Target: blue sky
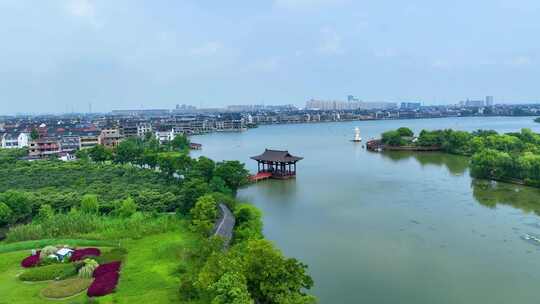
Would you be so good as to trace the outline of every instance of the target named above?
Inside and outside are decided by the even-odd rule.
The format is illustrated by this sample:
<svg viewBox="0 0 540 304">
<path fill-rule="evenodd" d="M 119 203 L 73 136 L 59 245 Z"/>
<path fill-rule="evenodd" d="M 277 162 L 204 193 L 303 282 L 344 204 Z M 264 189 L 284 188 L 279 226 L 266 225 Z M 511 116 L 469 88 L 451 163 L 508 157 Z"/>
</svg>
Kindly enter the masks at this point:
<svg viewBox="0 0 540 304">
<path fill-rule="evenodd" d="M 426 103 L 454 103 L 462 99 L 494 95 L 497 100 L 519 101 L 540 100 L 539 84 L 540 76 L 540 0 L 455 0 L 451 1 L 415 0 L 404 1 L 324 0 L 193 1 L 169 0 L 50 0 L 46 1 L 0 0 L 0 113 L 86 111 L 91 101 L 94 111 L 133 108 L 171 108 L 180 102 L 208 108 L 230 104 L 303 104 L 309 98 L 345 99 L 350 93 L 364 100 L 420 100 Z"/>
</svg>

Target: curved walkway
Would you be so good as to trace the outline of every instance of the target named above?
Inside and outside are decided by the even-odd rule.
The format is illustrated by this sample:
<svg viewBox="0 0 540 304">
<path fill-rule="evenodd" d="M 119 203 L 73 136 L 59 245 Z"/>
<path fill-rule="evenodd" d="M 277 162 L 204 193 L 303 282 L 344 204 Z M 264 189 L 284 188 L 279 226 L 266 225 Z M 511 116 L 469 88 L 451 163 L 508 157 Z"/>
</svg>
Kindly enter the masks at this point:
<svg viewBox="0 0 540 304">
<path fill-rule="evenodd" d="M 222 203 L 219 204 L 220 212 L 221 216 L 216 223 L 215 230 L 213 235 L 222 237 L 224 240 L 224 246 L 227 247 L 229 245 L 233 235 L 233 231 L 235 224 L 235 217 L 226 205 Z"/>
</svg>

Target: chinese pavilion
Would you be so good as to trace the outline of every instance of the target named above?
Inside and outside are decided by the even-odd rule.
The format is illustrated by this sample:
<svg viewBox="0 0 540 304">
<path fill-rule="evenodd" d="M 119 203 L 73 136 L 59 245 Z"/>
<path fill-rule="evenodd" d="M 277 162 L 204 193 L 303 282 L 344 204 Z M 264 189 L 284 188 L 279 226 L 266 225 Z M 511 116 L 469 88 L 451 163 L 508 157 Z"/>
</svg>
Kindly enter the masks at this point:
<svg viewBox="0 0 540 304">
<path fill-rule="evenodd" d="M 257 161 L 258 165 L 258 175 L 266 175 L 272 178 L 280 179 L 284 179 L 293 178 L 296 176 L 296 163 L 304 158 L 291 155 L 288 151 L 276 150 L 265 149 L 263 153 L 259 155 L 250 158 Z"/>
</svg>

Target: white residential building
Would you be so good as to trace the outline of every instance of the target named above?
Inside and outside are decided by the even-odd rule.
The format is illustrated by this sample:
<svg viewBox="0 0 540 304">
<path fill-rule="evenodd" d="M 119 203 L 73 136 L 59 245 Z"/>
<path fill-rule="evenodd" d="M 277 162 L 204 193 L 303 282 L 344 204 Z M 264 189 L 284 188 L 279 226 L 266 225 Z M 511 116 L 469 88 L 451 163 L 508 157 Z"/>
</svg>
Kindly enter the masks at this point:
<svg viewBox="0 0 540 304">
<path fill-rule="evenodd" d="M 29 146 L 28 145 L 28 135 L 25 133 L 6 133 L 2 135 L 1 140 L 1 147 L 5 149 L 17 148 L 21 148 Z"/>
<path fill-rule="evenodd" d="M 18 137 L 18 148 L 24 148 L 29 146 L 30 136 L 30 134 L 25 132 L 21 132 Z"/>
<path fill-rule="evenodd" d="M 175 136 L 174 131 L 173 129 L 169 130 L 165 130 L 157 131 L 155 133 L 156 140 L 157 139 L 160 143 L 169 142 L 173 140 Z"/>
<path fill-rule="evenodd" d="M 152 125 L 149 123 L 141 123 L 137 125 L 137 135 L 142 138 L 147 134 L 147 133 L 152 132 Z"/>
</svg>

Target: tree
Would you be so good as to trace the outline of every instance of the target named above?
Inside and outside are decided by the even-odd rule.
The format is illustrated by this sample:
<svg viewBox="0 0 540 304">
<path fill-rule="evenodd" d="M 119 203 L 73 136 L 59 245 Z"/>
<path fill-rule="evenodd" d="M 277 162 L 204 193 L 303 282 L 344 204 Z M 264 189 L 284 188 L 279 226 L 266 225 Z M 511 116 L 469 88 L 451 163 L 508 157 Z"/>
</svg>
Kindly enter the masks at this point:
<svg viewBox="0 0 540 304">
<path fill-rule="evenodd" d="M 447 130 L 447 136 L 446 141 L 443 142 L 443 150 L 444 150 L 450 153 L 463 154 L 470 154 L 470 147 L 469 145 L 472 137 L 470 133 L 463 131 L 457 131 Z"/>
<path fill-rule="evenodd" d="M 9 190 L 3 193 L 0 193 L 0 202 L 4 202 L 8 206 L 11 211 L 11 216 L 10 223 L 16 223 L 24 221 L 30 218 L 32 214 L 33 206 L 32 202 L 31 197 L 28 193 L 23 192 L 14 190 Z"/>
<path fill-rule="evenodd" d="M 134 163 L 139 164 L 141 163 L 144 150 L 143 151 L 142 143 L 139 139 L 133 138 L 129 138 L 119 143 L 116 148 L 115 161 L 119 163 Z"/>
<path fill-rule="evenodd" d="M 148 149 L 143 152 L 142 161 L 142 163 L 153 169 L 158 165 L 158 155 L 154 152 Z"/>
<path fill-rule="evenodd" d="M 490 149 L 485 149 L 473 155 L 471 162 L 471 174 L 473 177 L 493 179 L 504 179 L 510 177 L 516 176 L 513 161 L 511 157 L 508 153 Z"/>
<path fill-rule="evenodd" d="M 165 152 L 163 153 L 159 153 L 158 156 L 157 161 L 159 165 L 160 170 L 170 177 L 173 177 L 175 173 L 180 176 L 184 176 L 188 171 L 191 167 L 193 160 L 187 155 L 182 153 L 174 152 Z"/>
<path fill-rule="evenodd" d="M 190 144 L 189 140 L 186 135 L 182 134 L 179 134 L 174 137 L 174 138 L 170 143 L 170 145 L 173 149 L 183 151 L 189 149 L 189 144 Z"/>
<path fill-rule="evenodd" d="M 209 236 L 215 224 L 215 222 L 218 217 L 218 210 L 216 201 L 212 195 L 204 195 L 198 199 L 195 205 L 191 210 L 191 229 L 196 232 L 204 236 Z"/>
<path fill-rule="evenodd" d="M 97 195 L 89 194 L 87 194 L 82 197 L 81 202 L 81 210 L 83 213 L 92 214 L 98 214 L 99 212 L 99 204 Z"/>
<path fill-rule="evenodd" d="M 381 140 L 383 144 L 386 144 L 390 146 L 400 146 L 404 144 L 405 143 L 402 139 L 400 133 L 397 131 L 388 131 L 383 133 L 382 134 L 382 138 Z"/>
<path fill-rule="evenodd" d="M 39 139 L 40 136 L 38 130 L 36 128 L 32 128 L 30 135 L 31 140 L 35 141 L 35 140 Z"/>
<path fill-rule="evenodd" d="M 199 198 L 200 197 L 210 192 L 209 185 L 202 180 L 197 178 L 193 178 L 188 180 L 183 183 L 181 191 L 182 203 L 179 211 L 185 214 L 189 212 Z"/>
<path fill-rule="evenodd" d="M 227 252 L 214 252 L 208 259 L 199 274 L 196 285 L 203 294 L 212 289 L 225 275 L 230 276 L 234 273 L 245 276 L 248 291 L 252 299 L 257 303 L 315 303 L 315 298 L 304 293 L 304 290 L 309 289 L 313 286 L 313 280 L 306 272 L 307 266 L 294 259 L 284 257 L 282 253 L 269 241 L 262 239 L 258 240 L 251 240 L 235 245 Z"/>
<path fill-rule="evenodd" d="M 81 150 L 77 150 L 75 153 L 76 158 L 82 160 L 87 160 L 89 159 L 89 155 L 88 150 L 84 149 L 79 149 Z"/>
<path fill-rule="evenodd" d="M 5 226 L 9 224 L 12 218 L 12 212 L 8 205 L 2 202 L 0 202 L 0 227 L 3 226 Z"/>
<path fill-rule="evenodd" d="M 96 145 L 88 150 L 88 154 L 93 161 L 98 162 L 104 162 L 108 160 L 112 159 L 112 152 L 106 148 L 102 145 Z"/>
<path fill-rule="evenodd" d="M 234 235 L 235 242 L 242 242 L 251 239 L 260 239 L 263 237 L 262 230 L 263 226 L 262 221 L 262 215 L 260 210 L 254 206 L 250 204 L 239 204 L 235 209 L 234 213 L 236 220 Z"/>
<path fill-rule="evenodd" d="M 212 178 L 214 173 L 215 167 L 216 166 L 214 161 L 206 157 L 202 156 L 198 158 L 198 160 L 193 163 L 192 174 L 194 176 L 200 177 L 207 182 L 209 182 Z"/>
<path fill-rule="evenodd" d="M 217 163 L 214 175 L 221 178 L 230 189 L 231 189 L 235 194 L 239 187 L 244 185 L 248 183 L 249 171 L 246 169 L 244 164 L 238 161 L 223 161 L 218 163 Z"/>
<path fill-rule="evenodd" d="M 229 188 L 227 186 L 222 178 L 217 176 L 213 176 L 209 183 L 210 191 L 222 193 L 228 195 L 233 195 L 232 190 Z"/>
<path fill-rule="evenodd" d="M 130 197 L 127 198 L 121 201 L 117 210 L 116 209 L 116 213 L 118 216 L 126 218 L 132 216 L 137 210 L 137 206 L 134 200 Z"/>
<path fill-rule="evenodd" d="M 397 131 L 401 137 L 410 137 L 414 136 L 414 132 L 409 128 L 405 127 L 401 127 L 397 129 Z"/>
<path fill-rule="evenodd" d="M 246 278 L 241 274 L 237 272 L 227 272 L 216 282 L 209 286 L 209 290 L 213 293 L 213 298 L 211 304 L 252 304 L 255 302 L 251 298 L 249 293 L 247 289 L 247 285 Z"/>
<path fill-rule="evenodd" d="M 54 216 L 54 211 L 52 207 L 48 204 L 44 204 L 40 206 L 37 217 L 38 221 L 46 221 L 50 219 Z"/>
</svg>

